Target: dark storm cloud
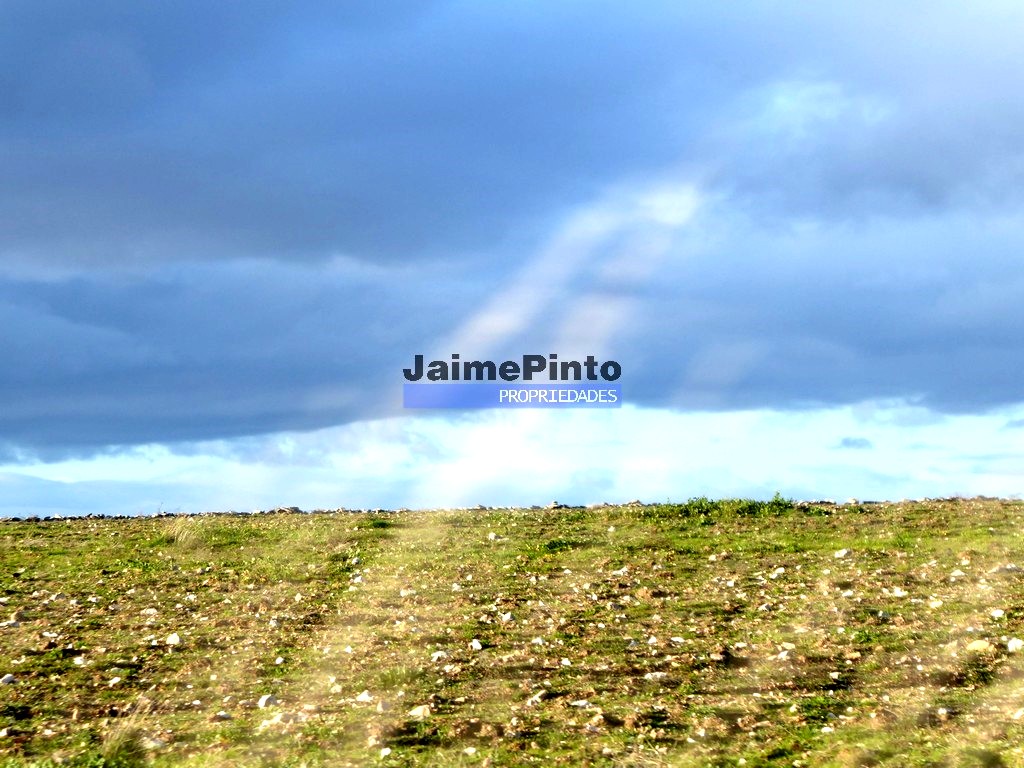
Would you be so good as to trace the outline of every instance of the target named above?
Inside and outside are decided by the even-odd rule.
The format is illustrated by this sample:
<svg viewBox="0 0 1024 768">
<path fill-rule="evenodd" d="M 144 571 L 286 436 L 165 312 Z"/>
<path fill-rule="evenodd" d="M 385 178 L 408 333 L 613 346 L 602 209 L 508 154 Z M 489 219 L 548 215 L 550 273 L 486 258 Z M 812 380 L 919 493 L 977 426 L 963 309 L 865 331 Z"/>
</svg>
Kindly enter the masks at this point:
<svg viewBox="0 0 1024 768">
<path fill-rule="evenodd" d="M 114 444 L 201 439 L 323 426 L 392 413 L 400 368 L 458 330 L 523 268 L 571 212 L 616 188 L 645 187 L 652 179 L 693 184 L 702 206 L 649 276 L 636 282 L 600 278 L 615 243 L 600 243 L 518 338 L 505 337 L 501 352 L 512 356 L 544 346 L 575 300 L 587 296 L 631 307 L 607 338 L 607 352 L 622 362 L 631 402 L 684 408 L 797 407 L 887 398 L 960 413 L 1021 401 L 1024 282 L 1020 278 L 1024 95 L 1018 85 L 1020 10 L 1010 5 L 860 4 L 854 12 L 766 2 L 745 5 L 566 3 L 505 5 L 420 2 L 382 4 L 249 3 L 8 2 L 0 6 L 0 376 L 0 450 L 9 458 L 35 451 L 51 456 Z"/>
<path fill-rule="evenodd" d="M 337 253 L 397 259 L 465 250 L 499 256 L 501 243 L 524 245 L 565 208 L 592 196 L 601 186 L 677 166 L 749 209 L 768 216 L 870 215 L 971 202 L 1016 200 L 1024 158 L 1024 133 L 1016 130 L 1024 110 L 1014 79 L 1017 47 L 1009 35 L 1013 10 L 983 7 L 969 16 L 927 5 L 861 6 L 858 16 L 772 3 L 751 4 L 742 14 L 715 5 L 521 4 L 503 7 L 427 2 L 387 4 L 381 8 L 313 3 L 181 4 L 10 2 L 0 8 L 1 117 L 0 251 L 7 261 L 86 263 L 231 257 L 318 258 Z M 931 23 L 921 30 L 920 13 L 927 7 Z"/>
<path fill-rule="evenodd" d="M 14 444 L 50 459 L 108 444 L 202 439 L 289 429 L 302 429 L 392 413 L 396 405 L 393 380 L 429 337 L 444 332 L 453 320 L 446 300 L 465 301 L 455 286 L 444 295 L 417 292 L 379 270 L 341 261 L 315 268 L 248 261 L 166 267 L 141 278 L 125 279 L 107 271 L 66 281 L 0 281 L 0 315 L 5 331 L 0 340 L 6 370 L 0 380 L 0 428 L 10 457 Z M 401 273 L 410 285 L 430 284 L 440 276 L 423 269 Z"/>
<path fill-rule="evenodd" d="M 852 233 L 844 224 L 764 233 L 735 217 L 692 235 L 701 245 L 686 249 L 688 258 L 672 265 L 671 275 L 643 293 L 643 307 L 626 343 L 621 362 L 636 372 L 636 396 L 648 402 L 694 408 L 771 407 L 800 408 L 843 404 L 872 399 L 906 400 L 938 411 L 963 413 L 1005 406 L 1024 400 L 1018 372 L 1024 364 L 1024 321 L 1017 309 L 1024 297 L 1016 252 L 1024 241 L 1024 227 L 998 220 L 954 217 L 911 222 L 883 220 L 862 224 Z"/>
<path fill-rule="evenodd" d="M 398 258 L 494 244 L 620 175 L 673 162 L 684 145 L 692 111 L 724 95 L 707 84 L 704 63 L 681 60 L 664 70 L 693 35 L 682 19 L 663 29 L 656 15 L 633 12 L 606 15 L 588 7 L 489 9 L 451 4 L 396 4 L 383 11 L 336 11 L 319 4 L 175 5 L 174 10 L 125 2 L 89 6 L 11 3 L 0 10 L 9 45 L 0 47 L 5 81 L 1 214 L 8 222 L 0 249 L 21 258 L 84 262 L 266 255 L 282 258 L 313 258 L 335 253 Z"/>
</svg>

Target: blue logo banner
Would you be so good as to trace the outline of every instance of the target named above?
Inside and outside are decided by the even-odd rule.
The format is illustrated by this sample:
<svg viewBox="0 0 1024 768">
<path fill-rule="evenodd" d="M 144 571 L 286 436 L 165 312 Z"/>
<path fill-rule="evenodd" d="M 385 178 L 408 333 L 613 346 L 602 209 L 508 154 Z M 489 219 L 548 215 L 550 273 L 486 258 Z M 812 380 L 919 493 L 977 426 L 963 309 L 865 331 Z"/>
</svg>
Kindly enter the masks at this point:
<svg viewBox="0 0 1024 768">
<path fill-rule="evenodd" d="M 404 408 L 478 409 L 495 408 L 617 408 L 622 406 L 621 385 L 605 383 L 600 385 L 582 382 L 542 385 L 536 384 L 530 385 L 502 382 L 438 382 L 434 383 L 404 383 L 403 388 Z"/>
</svg>

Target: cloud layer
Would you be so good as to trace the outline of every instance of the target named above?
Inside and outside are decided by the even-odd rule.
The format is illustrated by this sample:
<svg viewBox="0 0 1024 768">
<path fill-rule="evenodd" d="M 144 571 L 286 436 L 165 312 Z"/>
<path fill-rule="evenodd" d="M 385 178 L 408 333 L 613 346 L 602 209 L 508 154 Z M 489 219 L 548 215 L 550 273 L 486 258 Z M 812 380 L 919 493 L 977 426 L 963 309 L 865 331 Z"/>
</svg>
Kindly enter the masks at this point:
<svg viewBox="0 0 1024 768">
<path fill-rule="evenodd" d="M 0 10 L 0 259 L 0 450 L 9 462 L 87 454 L 115 445 L 204 440 L 349 423 L 397 414 L 401 368 L 417 353 L 515 357 L 524 353 L 599 354 L 621 361 L 627 400 L 661 409 L 807 409 L 889 398 L 945 413 L 977 413 L 1021 402 L 1024 345 L 1021 193 L 1024 170 L 1024 95 L 1017 83 L 1023 57 L 1016 37 L 1024 12 L 1015 4 L 862 4 L 853 12 L 765 2 L 737 11 L 718 4 L 520 4 L 509 6 L 429 2 L 331 8 L 319 3 L 149 6 L 114 1 L 90 4 L 8 2 Z"/>
</svg>

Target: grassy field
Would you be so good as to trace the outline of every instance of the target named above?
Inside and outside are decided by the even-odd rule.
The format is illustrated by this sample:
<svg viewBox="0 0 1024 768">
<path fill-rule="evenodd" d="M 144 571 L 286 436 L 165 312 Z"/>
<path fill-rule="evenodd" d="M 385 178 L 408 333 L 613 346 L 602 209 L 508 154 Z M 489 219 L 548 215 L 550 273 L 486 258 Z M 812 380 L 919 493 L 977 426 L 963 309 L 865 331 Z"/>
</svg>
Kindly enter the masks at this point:
<svg viewBox="0 0 1024 768">
<path fill-rule="evenodd" d="M 693 500 L 685 504 L 381 513 L 288 513 L 0 523 L 0 766 L 302 765 L 915 766 L 1024 766 L 1024 584 L 1024 502 L 974 499 L 860 505 L 796 504 L 777 498 L 771 502 Z"/>
</svg>

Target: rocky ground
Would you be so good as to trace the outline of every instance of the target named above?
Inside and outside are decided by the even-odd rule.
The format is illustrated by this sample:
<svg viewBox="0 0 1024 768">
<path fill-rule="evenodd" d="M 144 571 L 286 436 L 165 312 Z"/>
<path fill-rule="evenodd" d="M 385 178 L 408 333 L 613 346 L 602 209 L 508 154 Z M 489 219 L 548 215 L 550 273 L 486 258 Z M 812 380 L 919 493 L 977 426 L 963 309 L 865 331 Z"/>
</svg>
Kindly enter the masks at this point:
<svg viewBox="0 0 1024 768">
<path fill-rule="evenodd" d="M 0 765 L 466 765 L 1023 766 L 1024 749 L 1024 553 L 1020 552 L 1024 502 L 978 499 L 872 504 L 793 503 L 777 498 L 771 502 L 693 500 L 685 504 L 411 512 L 333 512 L 0 522 Z"/>
</svg>

